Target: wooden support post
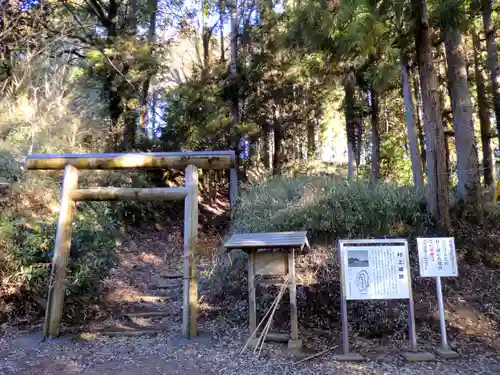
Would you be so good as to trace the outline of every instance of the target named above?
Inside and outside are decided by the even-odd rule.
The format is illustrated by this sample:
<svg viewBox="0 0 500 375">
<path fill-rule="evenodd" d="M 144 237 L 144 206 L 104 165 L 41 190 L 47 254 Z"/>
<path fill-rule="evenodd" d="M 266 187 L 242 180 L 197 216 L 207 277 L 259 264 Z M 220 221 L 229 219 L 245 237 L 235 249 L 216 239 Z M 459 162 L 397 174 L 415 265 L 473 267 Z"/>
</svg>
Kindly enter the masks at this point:
<svg viewBox="0 0 500 375">
<path fill-rule="evenodd" d="M 197 250 L 198 210 L 198 169 L 193 165 L 188 165 L 185 170 L 185 187 L 188 191 L 185 201 L 184 224 L 184 257 L 183 261 L 184 265 L 183 316 L 183 333 L 186 338 L 192 338 L 196 336 L 198 293 L 196 260 Z"/>
<path fill-rule="evenodd" d="M 52 269 L 49 284 L 49 289 L 44 328 L 44 333 L 45 337 L 53 338 L 58 336 L 60 332 L 60 327 L 64 298 L 64 287 L 70 250 L 72 221 L 75 208 L 75 201 L 71 199 L 71 192 L 77 189 L 78 179 L 78 171 L 76 167 L 68 165 L 64 169 L 64 174 L 61 195 L 60 210 L 57 228 L 52 265 Z"/>
<path fill-rule="evenodd" d="M 298 312 L 297 308 L 296 287 L 296 281 L 295 258 L 295 250 L 291 249 L 288 254 L 288 267 L 289 277 L 288 284 L 289 282 L 290 305 L 291 331 L 291 336 L 288 345 L 290 348 L 297 349 L 301 347 L 301 341 L 299 340 L 298 325 Z"/>
<path fill-rule="evenodd" d="M 249 259 L 248 260 L 248 278 L 249 312 L 249 330 L 250 334 L 253 334 L 257 326 L 256 305 L 255 275 L 255 268 L 256 252 L 255 250 L 251 250 L 248 255 Z"/>
<path fill-rule="evenodd" d="M 231 168 L 229 172 L 229 189 L 230 211 L 230 216 L 233 220 L 233 216 L 235 211 L 236 202 L 238 193 L 238 180 L 237 171 L 235 168 Z"/>
</svg>

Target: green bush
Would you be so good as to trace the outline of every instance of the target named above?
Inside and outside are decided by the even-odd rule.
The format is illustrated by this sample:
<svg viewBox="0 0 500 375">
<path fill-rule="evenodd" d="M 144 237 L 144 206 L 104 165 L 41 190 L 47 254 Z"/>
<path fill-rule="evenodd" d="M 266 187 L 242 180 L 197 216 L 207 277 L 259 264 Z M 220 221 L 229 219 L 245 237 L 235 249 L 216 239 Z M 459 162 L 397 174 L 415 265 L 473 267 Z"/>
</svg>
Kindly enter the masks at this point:
<svg viewBox="0 0 500 375">
<path fill-rule="evenodd" d="M 320 176 L 316 177 L 302 176 L 291 179 L 279 176 L 268 180 L 261 184 L 250 187 L 241 195 L 235 217 L 235 230 L 247 232 L 259 232 L 301 230 L 311 230 L 313 235 L 326 234 L 335 237 L 359 237 L 390 236 L 407 234 L 413 231 L 417 225 L 428 223 L 430 219 L 425 206 L 425 201 L 415 190 L 384 184 L 370 186 L 361 182 L 344 182 L 335 177 Z"/>
<path fill-rule="evenodd" d="M 48 278 L 53 251 L 57 220 L 57 213 L 47 216 L 42 220 L 31 218 L 18 211 L 11 210 L 0 213 L 0 294 L 5 304 L 0 303 L 0 321 L 15 321 L 18 316 L 25 318 L 43 314 L 43 302 L 47 296 Z M 101 283 L 116 259 L 114 250 L 117 230 L 115 220 L 106 213 L 107 204 L 87 203 L 79 206 L 74 220 L 69 264 L 67 278 L 64 320 L 70 321 L 90 315 L 93 306 L 98 302 Z"/>
</svg>

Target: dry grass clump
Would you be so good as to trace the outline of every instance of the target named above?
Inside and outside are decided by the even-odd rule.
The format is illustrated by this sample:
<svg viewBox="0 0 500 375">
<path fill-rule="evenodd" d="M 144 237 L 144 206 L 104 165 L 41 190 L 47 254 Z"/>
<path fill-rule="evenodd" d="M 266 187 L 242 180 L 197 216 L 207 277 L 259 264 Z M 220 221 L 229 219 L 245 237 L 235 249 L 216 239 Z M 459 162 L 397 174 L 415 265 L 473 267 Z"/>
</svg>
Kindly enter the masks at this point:
<svg viewBox="0 0 500 375">
<path fill-rule="evenodd" d="M 426 211 L 423 198 L 413 190 L 384 184 L 369 186 L 365 183 L 339 181 L 338 177 L 322 176 L 300 176 L 293 179 L 279 176 L 268 180 L 261 184 L 252 186 L 242 194 L 236 214 L 234 230 L 244 232 L 259 232 L 297 230 L 307 229 L 318 235 L 326 233 L 334 238 L 340 237 L 347 238 L 355 236 L 365 238 L 377 236 L 391 236 L 409 233 L 419 225 L 424 225 L 430 222 L 430 217 Z"/>
<path fill-rule="evenodd" d="M 92 82 L 83 77 L 79 68 L 57 59 L 48 61 L 51 51 L 41 51 L 33 54 L 28 53 L 14 68 L 6 85 L 7 89 L 0 101 L 0 182 L 8 186 L 8 194 L 0 201 L 0 323 L 26 321 L 43 313 L 57 218 L 61 177 L 61 172 L 28 172 L 23 168 L 25 154 L 33 153 L 93 152 L 103 148 L 98 136 L 108 127 L 102 120 L 98 91 L 92 86 Z M 99 296 L 100 283 L 113 260 L 114 239 L 116 231 L 116 220 L 108 204 L 85 204 L 78 205 L 73 232 L 64 317 L 67 321 L 87 315 Z"/>
</svg>

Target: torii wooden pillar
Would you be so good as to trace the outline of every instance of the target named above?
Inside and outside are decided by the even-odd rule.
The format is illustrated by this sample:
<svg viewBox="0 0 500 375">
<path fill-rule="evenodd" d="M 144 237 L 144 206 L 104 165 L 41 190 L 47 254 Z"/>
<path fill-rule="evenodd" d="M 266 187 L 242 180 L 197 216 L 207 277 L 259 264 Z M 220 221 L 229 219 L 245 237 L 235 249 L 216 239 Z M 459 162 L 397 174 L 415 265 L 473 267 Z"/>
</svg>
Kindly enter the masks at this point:
<svg viewBox="0 0 500 375">
<path fill-rule="evenodd" d="M 198 288 L 196 264 L 197 249 L 198 201 L 198 169 L 231 169 L 230 178 L 230 198 L 231 208 L 233 212 L 237 191 L 237 185 L 235 169 L 235 156 L 233 151 L 214 151 L 208 152 L 146 153 L 112 154 L 99 154 L 27 155 L 27 169 L 32 170 L 64 170 L 63 184 L 61 192 L 61 206 L 57 229 L 44 328 L 45 337 L 57 337 L 60 333 L 60 324 L 62 315 L 64 298 L 64 287 L 71 243 L 71 227 L 76 201 L 93 200 L 97 201 L 148 200 L 185 200 L 184 248 L 183 335 L 189 339 L 196 335 Z M 141 189 L 108 187 L 104 188 L 78 189 L 78 169 L 133 169 L 135 168 L 161 168 L 185 169 L 185 186 L 177 188 L 147 188 Z"/>
</svg>

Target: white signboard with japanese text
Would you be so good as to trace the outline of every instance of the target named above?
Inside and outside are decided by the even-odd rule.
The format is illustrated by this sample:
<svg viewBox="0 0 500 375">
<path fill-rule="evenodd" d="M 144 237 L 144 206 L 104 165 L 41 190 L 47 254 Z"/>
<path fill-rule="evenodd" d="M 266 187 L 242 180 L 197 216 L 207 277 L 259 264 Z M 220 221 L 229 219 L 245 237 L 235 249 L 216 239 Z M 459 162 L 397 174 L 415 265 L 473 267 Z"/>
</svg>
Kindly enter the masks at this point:
<svg viewBox="0 0 500 375">
<path fill-rule="evenodd" d="M 438 238 L 417 238 L 420 272 L 420 277 L 451 277 L 458 276 L 458 269 L 457 265 L 455 245 L 453 237 L 442 237 Z"/>
<path fill-rule="evenodd" d="M 395 299 L 410 299 L 410 285 L 408 247 L 406 240 L 359 240 L 340 240 L 339 246 L 342 268 L 344 297 L 348 300 Z"/>
</svg>

